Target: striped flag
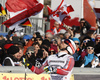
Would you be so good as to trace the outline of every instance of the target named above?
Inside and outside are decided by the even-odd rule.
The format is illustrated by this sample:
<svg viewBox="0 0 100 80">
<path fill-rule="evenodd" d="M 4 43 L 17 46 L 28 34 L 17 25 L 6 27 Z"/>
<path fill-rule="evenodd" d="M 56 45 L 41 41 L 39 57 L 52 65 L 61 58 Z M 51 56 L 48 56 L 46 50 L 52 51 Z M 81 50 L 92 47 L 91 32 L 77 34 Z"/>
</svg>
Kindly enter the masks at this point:
<svg viewBox="0 0 100 80">
<path fill-rule="evenodd" d="M 13 30 L 15 27 L 15 31 L 23 29 L 23 27 L 19 26 L 19 25 L 31 16 L 36 15 L 43 9 L 43 4 L 40 3 L 36 0 L 7 0 L 6 5 L 7 10 L 9 11 L 10 15 L 11 18 L 6 21 L 1 24 L 3 24 L 8 28 L 11 30 Z"/>
<path fill-rule="evenodd" d="M 29 19 L 26 19 L 25 21 L 20 24 L 19 25 L 19 26 L 26 27 L 27 26 L 32 27 L 31 22 L 30 23 Z"/>
<path fill-rule="evenodd" d="M 73 7 L 71 5 L 67 5 L 65 1 L 66 0 L 62 0 L 60 4 L 54 11 L 49 8 L 49 6 L 47 6 L 48 12 L 49 15 L 55 20 L 59 23 L 62 24 L 65 18 L 69 18 L 70 19 L 71 18 L 69 14 L 70 12 L 74 11 Z"/>
<path fill-rule="evenodd" d="M 6 12 L 1 4 L 0 5 L 0 16 L 5 15 L 6 15 Z"/>
</svg>

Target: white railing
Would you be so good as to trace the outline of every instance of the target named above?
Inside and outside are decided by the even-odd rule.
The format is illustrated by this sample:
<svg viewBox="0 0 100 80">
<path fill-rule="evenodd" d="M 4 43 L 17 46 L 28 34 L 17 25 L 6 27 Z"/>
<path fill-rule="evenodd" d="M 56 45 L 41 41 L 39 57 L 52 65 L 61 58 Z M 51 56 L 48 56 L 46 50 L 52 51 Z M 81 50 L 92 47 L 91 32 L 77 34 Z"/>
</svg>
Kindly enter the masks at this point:
<svg viewBox="0 0 100 80">
<path fill-rule="evenodd" d="M 46 29 L 46 25 L 47 27 L 47 28 L 51 26 L 45 24 L 48 24 L 46 23 L 44 18 L 37 18 L 33 16 L 32 15 L 29 19 L 32 25 L 32 27 L 25 27 L 24 33 L 29 34 L 33 34 L 35 30 L 36 31 L 39 29 L 41 29 L 44 33 Z M 0 26 L 0 31 L 4 32 L 8 32 L 10 30 L 4 25 L 2 26 Z M 6 18 L 4 16 L 0 16 L 0 24 L 2 24 L 2 22 L 6 21 Z M 49 23 L 49 22 L 48 21 L 48 23 Z"/>
</svg>

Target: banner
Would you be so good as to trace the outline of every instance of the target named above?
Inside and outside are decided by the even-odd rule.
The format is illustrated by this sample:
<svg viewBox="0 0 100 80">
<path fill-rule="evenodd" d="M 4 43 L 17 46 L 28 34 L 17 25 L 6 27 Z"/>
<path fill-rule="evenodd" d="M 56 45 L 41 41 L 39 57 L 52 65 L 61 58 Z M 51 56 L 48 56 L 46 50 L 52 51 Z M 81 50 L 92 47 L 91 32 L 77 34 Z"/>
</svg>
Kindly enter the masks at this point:
<svg viewBox="0 0 100 80">
<path fill-rule="evenodd" d="M 0 73 L 0 80 L 25 80 L 25 74 L 21 73 L 23 74 L 17 73 Z M 48 74 L 39 74 L 41 75 L 33 74 L 27 74 L 26 76 L 26 80 L 50 80 L 50 75 Z"/>
<path fill-rule="evenodd" d="M 25 74 L 23 73 L 0 73 L 0 80 L 25 80 Z M 34 74 L 29 73 L 27 74 L 26 75 L 26 80 L 51 80 L 50 77 L 50 75 L 48 74 L 39 74 L 39 75 L 32 73 Z M 72 73 L 70 80 L 74 80 L 74 75 Z"/>
</svg>

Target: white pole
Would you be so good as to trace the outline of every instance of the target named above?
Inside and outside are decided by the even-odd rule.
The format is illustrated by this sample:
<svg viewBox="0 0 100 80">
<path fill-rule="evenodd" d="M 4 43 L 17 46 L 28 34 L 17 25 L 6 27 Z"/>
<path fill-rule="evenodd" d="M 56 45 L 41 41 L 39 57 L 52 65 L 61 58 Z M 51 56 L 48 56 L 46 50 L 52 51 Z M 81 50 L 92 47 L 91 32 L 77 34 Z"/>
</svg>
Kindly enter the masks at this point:
<svg viewBox="0 0 100 80">
<path fill-rule="evenodd" d="M 84 18 L 83 13 L 84 9 L 83 11 L 83 1 L 85 0 L 82 0 L 81 4 L 82 2 L 82 6 L 81 10 L 82 8 L 81 12 L 82 10 L 81 14 L 81 18 Z"/>
</svg>

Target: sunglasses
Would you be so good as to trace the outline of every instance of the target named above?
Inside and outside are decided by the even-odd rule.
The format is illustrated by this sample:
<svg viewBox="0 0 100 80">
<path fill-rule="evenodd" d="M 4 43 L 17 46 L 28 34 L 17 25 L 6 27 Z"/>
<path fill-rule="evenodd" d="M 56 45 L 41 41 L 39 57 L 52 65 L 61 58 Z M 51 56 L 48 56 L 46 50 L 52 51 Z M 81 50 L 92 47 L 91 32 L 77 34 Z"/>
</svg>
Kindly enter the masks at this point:
<svg viewBox="0 0 100 80">
<path fill-rule="evenodd" d="M 83 43 L 85 43 L 91 40 L 84 40 Z"/>
<path fill-rule="evenodd" d="M 77 45 L 79 45 L 79 43 L 74 43 Z"/>
<path fill-rule="evenodd" d="M 94 50 L 93 46 L 92 48 L 88 47 L 87 47 L 87 49 Z"/>
</svg>

